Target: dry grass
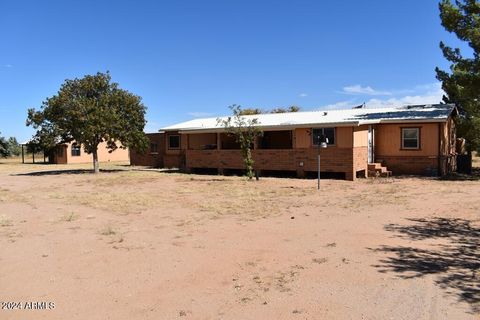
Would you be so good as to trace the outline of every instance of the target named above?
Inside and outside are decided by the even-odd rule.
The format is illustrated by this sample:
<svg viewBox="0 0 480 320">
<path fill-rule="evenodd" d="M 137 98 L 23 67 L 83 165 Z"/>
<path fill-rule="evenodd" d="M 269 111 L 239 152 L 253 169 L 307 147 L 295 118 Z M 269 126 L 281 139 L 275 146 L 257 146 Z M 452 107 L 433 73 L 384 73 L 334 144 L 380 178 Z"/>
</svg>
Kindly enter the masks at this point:
<svg viewBox="0 0 480 320">
<path fill-rule="evenodd" d="M 285 182 L 277 184 L 271 183 L 272 179 L 262 179 L 257 182 L 238 177 L 204 176 L 175 174 L 126 166 L 126 163 L 102 163 L 101 168 L 105 171 L 98 175 L 90 174 L 87 170 L 91 170 L 91 164 L 65 165 L 21 164 L 13 160 L 5 160 L 0 163 L 0 173 L 20 174 L 49 172 L 56 172 L 54 180 L 68 180 L 68 188 L 61 188 L 55 183 L 37 186 L 38 177 L 34 176 L 30 180 L 32 185 L 19 192 L 0 186 L 0 202 L 19 202 L 35 206 L 36 201 L 47 201 L 61 205 L 69 204 L 122 215 L 137 214 L 153 209 L 173 209 L 181 201 L 182 207 L 190 209 L 192 213 L 176 220 L 178 226 L 200 224 L 207 220 L 231 216 L 235 216 L 242 220 L 253 220 L 279 215 L 284 212 L 305 206 L 305 199 L 314 198 L 310 205 L 320 209 L 332 207 L 340 208 L 348 212 L 359 212 L 364 208 L 391 205 L 399 205 L 408 206 L 411 199 L 421 197 L 430 191 L 418 189 L 414 192 L 405 192 L 405 179 L 367 179 L 355 184 L 343 181 L 326 180 L 323 184 L 327 191 L 318 192 L 314 187 L 313 181 L 292 179 L 276 180 Z M 329 185 L 346 194 L 343 198 L 331 201 L 328 196 Z M 162 179 L 174 180 L 167 189 L 162 189 Z M 461 187 L 454 190 L 459 194 L 466 193 Z M 479 157 L 475 157 L 475 163 L 480 165 Z M 61 218 L 66 221 L 77 216 Z M 450 186 L 448 181 L 438 183 Z"/>
<path fill-rule="evenodd" d="M 74 212 L 69 212 L 71 213 L 64 214 L 60 219 L 60 221 L 69 222 L 71 222 L 76 220 L 80 217 L 79 216 L 78 214 Z"/>
<path fill-rule="evenodd" d="M 231 307 L 239 311 L 229 318 L 240 318 L 244 311 L 255 306 L 279 310 L 289 301 L 288 314 L 314 314 L 319 308 L 311 308 L 303 301 L 327 301 L 321 307 L 326 309 L 350 300 L 343 292 L 351 291 L 354 302 L 382 300 L 378 295 L 378 284 L 388 284 L 384 292 L 388 306 L 409 303 L 410 299 L 404 292 L 418 289 L 415 294 L 426 294 L 444 299 L 438 291 L 422 290 L 427 280 L 392 281 L 395 273 L 381 274 L 374 266 L 387 256 L 367 249 L 391 245 L 417 249 L 415 241 L 402 239 L 384 228 L 388 224 L 406 225 L 410 218 L 440 217 L 478 221 L 480 183 L 476 181 L 443 181 L 433 178 L 360 179 L 354 182 L 324 179 L 318 192 L 315 180 L 265 178 L 249 182 L 245 178 L 168 173 L 116 164 L 101 165 L 104 171 L 97 175 L 89 174 L 90 165 L 25 165 L 8 162 L 0 165 L 0 241 L 4 246 L 3 273 L 17 271 L 3 279 L 2 285 L 22 293 L 17 278 L 41 280 L 36 274 L 55 274 L 59 281 L 24 286 L 29 297 L 35 288 L 76 294 L 61 303 L 67 307 L 55 309 L 66 313 L 91 298 L 91 292 L 101 292 L 105 296 L 141 296 L 149 306 L 161 303 L 154 318 L 194 317 L 205 318 Z M 121 300 L 118 305 L 122 313 L 131 317 L 129 300 Z M 280 318 L 280 314 L 263 314 L 256 309 L 254 318 Z M 93 279 L 91 291 L 80 290 L 83 279 Z M 208 305 L 212 313 L 199 311 L 198 304 Z M 361 318 L 359 311 L 347 310 L 350 317 Z M 425 308 L 415 301 L 407 307 Z M 386 318 L 387 313 L 378 316 L 366 315 L 367 318 Z M 90 303 L 91 310 L 101 310 L 96 303 Z M 192 296 L 199 300 L 189 308 Z M 403 300 L 390 293 L 400 292 Z M 439 244 L 435 238 L 428 246 Z M 439 300 L 439 304 L 447 305 L 447 300 Z M 323 318 L 339 318 L 332 314 Z M 45 293 L 39 290 L 35 297 Z"/>
<path fill-rule="evenodd" d="M 8 227 L 13 225 L 13 223 L 11 219 L 4 215 L 1 215 L 0 218 L 0 227 Z"/>
<path fill-rule="evenodd" d="M 429 190 L 418 186 L 405 192 L 405 179 L 366 179 L 354 184 L 350 182 L 327 180 L 323 183 L 325 190 L 316 191 L 312 180 L 282 179 L 275 180 L 283 183 L 271 183 L 272 179 L 262 179 L 257 182 L 238 177 L 204 176 L 164 173 L 160 171 L 129 167 L 124 163 L 108 163 L 100 165 L 104 171 L 98 175 L 90 174 L 91 164 L 67 165 L 20 164 L 17 159 L 0 161 L 0 173 L 18 174 L 37 173 L 29 180 L 31 184 L 20 192 L 4 186 L 0 188 L 0 203 L 20 202 L 34 207 L 38 201 L 45 201 L 61 205 L 65 204 L 91 208 L 120 215 L 140 214 L 149 210 L 167 210 L 175 208 L 180 200 L 182 207 L 191 209 L 191 214 L 178 218 L 176 222 L 177 226 L 201 224 L 207 220 L 231 216 L 237 217 L 242 220 L 255 220 L 279 215 L 283 212 L 298 209 L 307 204 L 321 211 L 325 208 L 339 208 L 348 213 L 361 212 L 364 208 L 393 205 L 400 205 L 408 207 L 411 200 L 428 195 Z M 68 188 L 61 188 L 55 183 L 37 185 L 37 181 L 53 173 L 51 181 L 62 180 L 62 184 L 68 183 Z M 329 186 L 345 193 L 344 197 L 332 201 L 328 195 Z M 68 213 L 60 219 L 69 222 L 77 219 L 78 215 Z M 169 181 L 169 187 L 163 190 L 161 182 L 164 178 Z M 450 181 L 437 181 L 449 190 Z M 461 194 L 467 193 L 463 188 L 455 188 L 454 192 Z M 480 158 L 474 157 L 474 163 L 480 166 Z"/>
<path fill-rule="evenodd" d="M 101 233 L 99 234 L 106 236 L 111 236 L 117 234 L 117 231 L 114 230 L 112 226 L 107 226 L 99 232 Z"/>
</svg>

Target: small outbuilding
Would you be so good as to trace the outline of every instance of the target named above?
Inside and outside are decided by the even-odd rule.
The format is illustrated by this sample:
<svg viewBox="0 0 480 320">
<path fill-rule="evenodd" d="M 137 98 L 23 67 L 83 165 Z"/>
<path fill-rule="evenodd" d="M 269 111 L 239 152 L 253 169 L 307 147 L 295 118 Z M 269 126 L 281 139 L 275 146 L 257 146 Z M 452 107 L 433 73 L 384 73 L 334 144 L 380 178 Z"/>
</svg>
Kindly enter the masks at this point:
<svg viewBox="0 0 480 320">
<path fill-rule="evenodd" d="M 92 162 L 92 155 L 85 152 L 82 145 L 75 142 L 68 143 L 58 144 L 54 149 L 50 151 L 49 156 L 49 162 L 57 164 L 86 163 Z M 105 142 L 99 144 L 98 149 L 98 154 L 99 162 L 122 161 L 130 161 L 129 153 L 128 149 L 124 149 L 118 148 L 110 153 Z"/>
</svg>

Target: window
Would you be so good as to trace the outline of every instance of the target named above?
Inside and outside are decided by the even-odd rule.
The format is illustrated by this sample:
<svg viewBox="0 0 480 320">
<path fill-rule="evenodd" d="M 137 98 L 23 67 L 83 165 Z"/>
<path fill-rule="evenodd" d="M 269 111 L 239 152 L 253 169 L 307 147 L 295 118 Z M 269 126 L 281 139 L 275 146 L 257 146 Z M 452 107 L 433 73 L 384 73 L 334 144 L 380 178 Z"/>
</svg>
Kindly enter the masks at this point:
<svg viewBox="0 0 480 320">
<path fill-rule="evenodd" d="M 420 147 L 420 129 L 418 128 L 402 128 L 401 132 L 402 136 L 402 149 L 419 149 Z"/>
<path fill-rule="evenodd" d="M 80 145 L 79 145 L 75 143 L 73 145 L 72 143 L 71 151 L 71 155 L 74 156 L 80 156 L 81 154 Z"/>
<path fill-rule="evenodd" d="M 179 149 L 180 147 L 180 136 L 178 135 L 170 135 L 168 139 L 168 145 L 169 149 Z"/>
<path fill-rule="evenodd" d="M 151 143 L 150 146 L 150 152 L 153 153 L 158 153 L 158 147 L 157 143 Z"/>
<path fill-rule="evenodd" d="M 323 134 L 328 140 L 328 145 L 335 145 L 335 128 L 315 128 L 313 129 L 312 130 L 312 137 L 313 145 L 319 145 L 320 138 Z"/>
</svg>

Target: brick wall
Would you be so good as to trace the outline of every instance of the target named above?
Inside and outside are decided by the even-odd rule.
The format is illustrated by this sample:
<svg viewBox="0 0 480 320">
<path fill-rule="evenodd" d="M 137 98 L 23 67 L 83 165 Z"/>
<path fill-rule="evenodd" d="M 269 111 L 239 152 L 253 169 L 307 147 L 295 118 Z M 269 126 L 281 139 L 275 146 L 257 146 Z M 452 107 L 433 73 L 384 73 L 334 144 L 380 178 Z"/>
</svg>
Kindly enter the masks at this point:
<svg viewBox="0 0 480 320">
<path fill-rule="evenodd" d="M 395 175 L 402 174 L 427 175 L 436 175 L 438 171 L 438 156 L 398 156 L 376 155 L 377 162 L 381 162 L 388 167 L 388 170 L 391 170 Z"/>
<path fill-rule="evenodd" d="M 137 151 L 132 149 L 130 151 L 130 161 L 131 165 L 145 166 L 156 167 L 164 167 L 165 142 L 165 135 L 162 133 L 150 133 L 146 135 L 150 142 L 149 141 L 148 149 L 143 153 Z M 157 146 L 157 152 L 152 152 L 150 144 L 155 142 Z"/>
<path fill-rule="evenodd" d="M 418 157 L 407 156 L 403 157 L 399 156 L 386 156 L 378 155 L 377 158 L 391 170 L 395 174 L 406 174 L 425 175 L 429 176 L 436 175 L 444 175 L 450 172 L 452 167 L 455 167 L 456 155 L 440 156 L 440 162 L 438 156 L 416 156 Z"/>
<path fill-rule="evenodd" d="M 301 176 L 307 171 L 317 171 L 317 160 L 318 150 L 311 148 L 303 148 L 301 149 L 273 150 L 252 150 L 252 155 L 255 162 L 254 166 L 256 170 L 272 170 L 295 171 Z M 194 168 L 242 169 L 244 168 L 243 159 L 239 150 L 186 150 L 185 160 L 187 169 Z M 344 172 L 347 180 L 351 180 L 355 179 L 354 154 L 353 148 L 343 148 L 334 147 L 320 150 L 321 160 L 321 172 Z M 366 148 L 355 148 L 359 163 L 364 157 L 366 166 Z M 360 155 L 362 151 L 365 151 L 365 156 Z M 363 167 L 358 163 L 358 167 Z"/>
<path fill-rule="evenodd" d="M 163 158 L 163 167 L 166 168 L 179 168 L 184 169 L 185 167 L 185 158 L 184 154 L 165 154 Z"/>
<path fill-rule="evenodd" d="M 353 150 L 353 158 L 355 171 L 354 173 L 355 175 L 357 171 L 364 171 L 366 176 L 368 169 L 367 170 L 368 164 L 368 147 L 354 147 Z"/>
<path fill-rule="evenodd" d="M 146 152 L 148 153 L 141 153 L 134 151 L 136 150 L 131 150 L 130 153 L 130 161 L 131 165 L 141 166 L 158 167 L 163 167 L 163 155 L 156 153 L 157 154 Z"/>
</svg>

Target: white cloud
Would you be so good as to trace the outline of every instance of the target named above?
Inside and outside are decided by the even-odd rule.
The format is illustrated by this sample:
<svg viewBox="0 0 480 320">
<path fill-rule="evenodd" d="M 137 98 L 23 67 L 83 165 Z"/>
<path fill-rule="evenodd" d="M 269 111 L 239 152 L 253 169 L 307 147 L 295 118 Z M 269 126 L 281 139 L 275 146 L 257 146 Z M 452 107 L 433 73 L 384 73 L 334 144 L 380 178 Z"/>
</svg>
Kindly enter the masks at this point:
<svg viewBox="0 0 480 320">
<path fill-rule="evenodd" d="M 347 109 L 351 108 L 355 104 L 353 100 L 348 100 L 346 101 L 341 101 L 331 104 L 320 107 L 319 109 L 324 110 L 330 110 Z"/>
<path fill-rule="evenodd" d="M 11 68 L 14 66 L 10 64 L 5 64 L 4 67 L 7 68 Z"/>
<path fill-rule="evenodd" d="M 416 87 L 412 90 L 410 91 L 420 91 L 435 92 L 439 90 L 441 90 L 441 83 L 439 82 L 435 82 L 433 83 L 425 84 L 414 86 Z"/>
<path fill-rule="evenodd" d="M 441 83 L 434 83 L 416 86 L 412 91 L 417 94 L 411 95 L 401 96 L 393 98 L 382 100 L 384 99 L 371 99 L 366 103 L 367 107 L 375 108 L 382 107 L 400 106 L 404 105 L 427 104 L 431 104 L 440 103 L 444 94 L 445 94 L 441 87 Z"/>
<path fill-rule="evenodd" d="M 426 104 L 436 104 L 442 102 L 443 91 L 436 93 L 431 93 L 423 95 L 406 96 L 398 98 L 393 98 L 384 100 L 380 99 L 371 99 L 365 103 L 368 108 L 375 108 L 388 107 L 409 105 Z"/>
<path fill-rule="evenodd" d="M 192 117 L 197 118 L 209 117 L 213 115 L 212 113 L 202 112 L 188 112 L 187 114 Z"/>
<path fill-rule="evenodd" d="M 342 93 L 346 94 L 355 95 L 369 95 L 373 96 L 378 95 L 392 95 L 392 93 L 388 91 L 382 91 L 376 90 L 369 86 L 364 87 L 360 85 L 356 84 L 358 85 L 345 86 L 343 89 Z"/>
<path fill-rule="evenodd" d="M 440 103 L 444 94 L 440 83 L 433 83 L 429 84 L 415 86 L 413 89 L 397 90 L 395 96 L 387 99 L 373 98 L 366 101 L 365 102 L 367 108 L 374 108 L 395 107 L 407 105 L 426 104 L 433 104 Z M 345 101 L 341 101 L 323 106 L 319 109 L 327 110 L 340 109 L 348 109 L 363 103 L 363 100 L 355 99 Z M 412 94 L 405 95 L 407 92 Z"/>
<path fill-rule="evenodd" d="M 306 97 L 309 95 L 306 93 L 301 93 L 300 92 L 299 97 Z"/>
</svg>

